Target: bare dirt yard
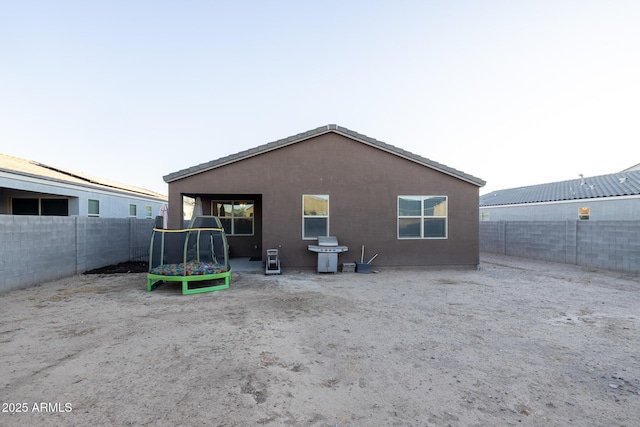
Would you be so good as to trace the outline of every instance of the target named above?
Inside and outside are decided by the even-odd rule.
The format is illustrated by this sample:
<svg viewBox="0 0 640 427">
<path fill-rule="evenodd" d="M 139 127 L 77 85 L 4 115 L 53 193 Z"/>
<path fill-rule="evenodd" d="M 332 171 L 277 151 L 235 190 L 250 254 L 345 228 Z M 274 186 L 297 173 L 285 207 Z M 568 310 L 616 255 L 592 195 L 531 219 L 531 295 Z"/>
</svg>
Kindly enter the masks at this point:
<svg viewBox="0 0 640 427">
<path fill-rule="evenodd" d="M 230 290 L 184 297 L 174 282 L 147 293 L 144 273 L 82 275 L 0 295 L 0 426 L 254 426 L 638 426 L 640 421 L 640 288 L 639 277 L 483 253 L 479 270 L 399 271 L 383 270 L 376 274 L 289 272 L 277 277 L 253 273 L 234 273 Z"/>
</svg>

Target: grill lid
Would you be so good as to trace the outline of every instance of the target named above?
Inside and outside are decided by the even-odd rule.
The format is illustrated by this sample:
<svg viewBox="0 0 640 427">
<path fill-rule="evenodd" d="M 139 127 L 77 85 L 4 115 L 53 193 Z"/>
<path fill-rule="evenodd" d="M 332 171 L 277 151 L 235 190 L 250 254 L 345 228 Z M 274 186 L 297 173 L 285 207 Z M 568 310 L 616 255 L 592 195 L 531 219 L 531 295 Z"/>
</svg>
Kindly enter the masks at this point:
<svg viewBox="0 0 640 427">
<path fill-rule="evenodd" d="M 336 237 L 334 236 L 319 236 L 317 242 L 318 242 L 318 246 L 338 246 L 338 241 Z"/>
</svg>

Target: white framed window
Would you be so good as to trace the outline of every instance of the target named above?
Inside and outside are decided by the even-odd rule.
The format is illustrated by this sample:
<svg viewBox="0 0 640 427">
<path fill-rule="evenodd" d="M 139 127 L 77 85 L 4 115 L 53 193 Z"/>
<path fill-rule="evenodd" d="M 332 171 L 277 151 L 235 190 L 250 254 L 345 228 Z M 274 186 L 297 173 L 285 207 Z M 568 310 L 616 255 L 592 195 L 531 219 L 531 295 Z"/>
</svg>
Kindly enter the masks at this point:
<svg viewBox="0 0 640 427">
<path fill-rule="evenodd" d="M 129 207 L 129 216 L 132 217 L 137 217 L 137 205 L 133 204 L 130 204 Z"/>
<path fill-rule="evenodd" d="M 99 200 L 92 199 L 88 199 L 88 215 L 91 216 L 99 216 L 100 214 L 100 204 Z"/>
<path fill-rule="evenodd" d="M 148 219 L 152 219 L 152 206 L 146 206 L 145 209 L 145 217 Z"/>
<path fill-rule="evenodd" d="M 313 239 L 317 239 L 318 236 L 329 236 L 329 195 L 303 195 L 302 208 L 303 206 L 302 218 L 303 222 L 302 227 L 303 239 L 308 240 Z"/>
<path fill-rule="evenodd" d="M 447 196 L 398 196 L 398 239 L 446 239 L 448 236 L 448 203 Z"/>
<path fill-rule="evenodd" d="M 253 200 L 243 200 L 239 201 L 212 201 L 212 210 L 215 216 L 219 218 L 227 235 L 238 236 L 249 236 L 254 235 L 254 213 L 255 205 Z"/>
</svg>

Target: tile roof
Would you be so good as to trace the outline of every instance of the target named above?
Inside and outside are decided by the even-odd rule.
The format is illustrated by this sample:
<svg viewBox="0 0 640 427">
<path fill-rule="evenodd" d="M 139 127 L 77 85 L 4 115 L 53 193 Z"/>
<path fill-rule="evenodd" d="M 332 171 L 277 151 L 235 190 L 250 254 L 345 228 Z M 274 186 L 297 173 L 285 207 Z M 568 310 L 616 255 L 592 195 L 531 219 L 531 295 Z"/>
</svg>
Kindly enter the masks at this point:
<svg viewBox="0 0 640 427">
<path fill-rule="evenodd" d="M 611 174 L 580 178 L 564 181 L 493 191 L 480 197 L 480 206 L 491 206 L 547 202 L 623 196 L 640 195 L 640 170 L 631 170 Z"/>
<path fill-rule="evenodd" d="M 121 192 L 166 200 L 166 196 L 149 190 L 116 182 L 110 180 L 89 175 L 84 173 L 71 171 L 51 166 L 34 161 L 15 157 L 0 153 L 0 172 L 5 172 L 13 174 L 59 182 L 100 189 L 107 191 Z"/>
<path fill-rule="evenodd" d="M 164 180 L 168 183 L 239 161 L 325 134 L 333 132 L 409 160 L 479 186 L 485 185 L 485 181 L 481 179 L 447 166 L 409 152 L 389 144 L 374 139 L 334 124 L 330 124 L 312 130 L 275 141 L 247 150 L 188 168 L 163 176 Z"/>
</svg>

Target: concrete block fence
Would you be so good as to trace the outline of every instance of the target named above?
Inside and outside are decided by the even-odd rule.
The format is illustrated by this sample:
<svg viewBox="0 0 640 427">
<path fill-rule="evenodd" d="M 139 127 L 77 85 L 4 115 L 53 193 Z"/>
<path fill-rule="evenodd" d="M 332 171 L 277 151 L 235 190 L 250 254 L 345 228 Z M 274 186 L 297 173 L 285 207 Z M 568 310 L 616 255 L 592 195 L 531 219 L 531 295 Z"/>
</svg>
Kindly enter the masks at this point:
<svg viewBox="0 0 640 427">
<path fill-rule="evenodd" d="M 125 218 L 107 218 L 0 215 L 0 293 L 15 289 L 22 288 L 81 273 L 97 268 L 128 261 L 134 258 L 144 260 L 148 252 L 154 221 L 147 219 Z"/>
<path fill-rule="evenodd" d="M 0 293 L 78 274 L 94 269 L 131 260 L 146 260 L 154 222 L 147 219 L 136 219 L 73 217 L 52 217 L 0 215 Z M 636 274 L 640 274 L 640 221 L 572 221 L 494 221 L 480 222 L 480 250 L 490 252 Z"/>
<path fill-rule="evenodd" d="M 640 221 L 587 221 L 570 220 L 566 221 L 494 221 L 480 222 L 480 250 L 483 251 L 508 255 L 578 265 L 586 267 L 638 274 L 640 270 Z"/>
</svg>

